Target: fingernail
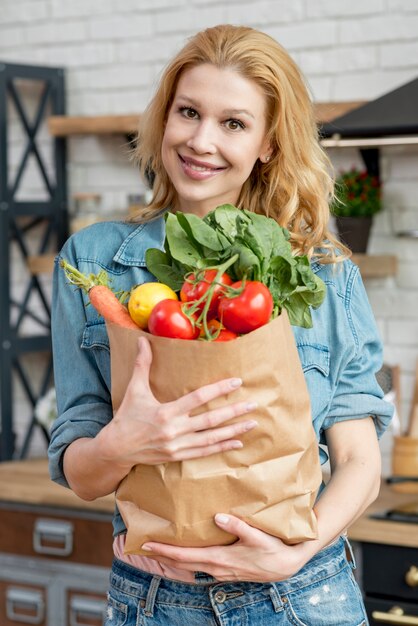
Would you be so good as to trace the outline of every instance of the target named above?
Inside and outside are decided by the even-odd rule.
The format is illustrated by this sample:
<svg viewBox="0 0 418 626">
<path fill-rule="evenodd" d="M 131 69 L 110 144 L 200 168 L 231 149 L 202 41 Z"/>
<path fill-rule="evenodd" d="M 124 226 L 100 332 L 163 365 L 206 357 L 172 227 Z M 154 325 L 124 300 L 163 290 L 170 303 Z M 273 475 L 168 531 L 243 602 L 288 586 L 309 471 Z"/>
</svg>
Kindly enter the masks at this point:
<svg viewBox="0 0 418 626">
<path fill-rule="evenodd" d="M 231 446 L 232 449 L 236 449 L 241 448 L 243 447 L 243 443 L 240 441 L 234 441 Z"/>
<path fill-rule="evenodd" d="M 142 550 L 147 551 L 152 551 L 152 549 L 149 545 L 145 544 L 144 543 L 141 547 Z"/>
<path fill-rule="evenodd" d="M 230 385 L 232 388 L 236 388 L 242 385 L 242 379 L 240 378 L 235 378 L 230 380 Z"/>
<path fill-rule="evenodd" d="M 250 430 L 257 426 L 258 424 L 259 423 L 255 420 L 251 420 L 247 422 L 246 421 L 245 426 L 246 430 Z"/>
<path fill-rule="evenodd" d="M 222 525 L 226 525 L 229 521 L 229 517 L 227 515 L 223 514 L 216 514 L 215 517 L 216 522 Z"/>
<path fill-rule="evenodd" d="M 258 406 L 258 403 L 256 402 L 250 402 L 246 404 L 246 410 L 249 411 L 255 410 Z"/>
</svg>

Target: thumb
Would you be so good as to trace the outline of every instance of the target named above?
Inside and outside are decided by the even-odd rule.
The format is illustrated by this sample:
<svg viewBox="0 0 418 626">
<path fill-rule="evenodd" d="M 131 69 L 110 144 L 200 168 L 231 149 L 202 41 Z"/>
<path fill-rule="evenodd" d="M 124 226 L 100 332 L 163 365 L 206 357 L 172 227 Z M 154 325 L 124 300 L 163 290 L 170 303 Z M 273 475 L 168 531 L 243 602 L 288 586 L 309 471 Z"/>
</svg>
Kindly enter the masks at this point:
<svg viewBox="0 0 418 626">
<path fill-rule="evenodd" d="M 136 384 L 142 384 L 147 390 L 151 391 L 149 382 L 152 359 L 152 349 L 149 340 L 144 337 L 140 337 L 138 340 L 138 350 L 136 358 L 135 357 L 134 367 L 131 380 Z"/>
<path fill-rule="evenodd" d="M 247 543 L 255 541 L 255 533 L 260 532 L 242 520 L 234 516 L 221 513 L 215 515 L 215 523 L 221 528 L 227 532 L 236 536 L 241 540 Z"/>
</svg>

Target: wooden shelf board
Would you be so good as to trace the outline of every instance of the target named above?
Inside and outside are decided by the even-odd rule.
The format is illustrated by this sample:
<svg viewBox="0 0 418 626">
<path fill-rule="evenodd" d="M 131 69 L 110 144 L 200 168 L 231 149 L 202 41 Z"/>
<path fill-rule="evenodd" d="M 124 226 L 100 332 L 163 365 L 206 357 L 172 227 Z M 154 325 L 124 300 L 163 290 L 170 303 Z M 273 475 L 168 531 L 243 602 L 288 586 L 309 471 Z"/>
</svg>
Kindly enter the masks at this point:
<svg viewBox="0 0 418 626">
<path fill-rule="evenodd" d="M 29 272 L 33 275 L 37 275 L 47 273 L 52 273 L 54 265 L 54 260 L 57 253 L 48 253 L 50 254 L 35 255 L 29 256 L 27 260 L 27 265 Z"/>
<path fill-rule="evenodd" d="M 138 126 L 140 117 L 139 113 L 130 115 L 116 115 L 94 116 L 50 116 L 48 120 L 48 127 L 51 135 L 57 137 L 62 137 L 74 135 L 90 135 L 123 134 L 127 135 L 136 133 Z"/>
<path fill-rule="evenodd" d="M 337 118 L 365 104 L 368 101 L 346 101 L 342 102 L 320 102 L 314 103 L 315 116 L 317 124 L 323 124 L 328 123 Z"/>
<path fill-rule="evenodd" d="M 48 120 L 49 131 L 52 136 L 59 137 L 64 137 L 74 135 L 84 135 L 91 134 L 95 135 L 112 134 L 132 134 L 136 133 L 141 114 L 120 115 L 82 116 L 50 116 Z M 315 117 L 318 124 L 326 123 L 364 104 L 364 101 L 350 101 L 348 102 L 319 102 L 314 104 L 315 112 Z"/>
<path fill-rule="evenodd" d="M 397 257 L 393 255 L 379 255 L 357 254 L 353 254 L 352 258 L 353 262 L 359 266 L 361 274 L 363 278 L 382 278 L 390 276 L 395 276 L 397 272 Z"/>
</svg>

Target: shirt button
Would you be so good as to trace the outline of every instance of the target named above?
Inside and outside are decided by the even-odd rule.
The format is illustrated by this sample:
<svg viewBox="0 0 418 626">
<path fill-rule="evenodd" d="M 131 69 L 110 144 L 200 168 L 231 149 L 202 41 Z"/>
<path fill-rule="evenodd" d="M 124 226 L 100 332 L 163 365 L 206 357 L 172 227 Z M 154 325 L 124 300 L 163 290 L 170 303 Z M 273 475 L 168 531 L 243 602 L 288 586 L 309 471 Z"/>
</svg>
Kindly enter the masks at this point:
<svg viewBox="0 0 418 626">
<path fill-rule="evenodd" d="M 222 591 L 217 591 L 214 596 L 215 601 L 220 604 L 224 603 L 226 601 L 227 597 L 226 593 Z"/>
</svg>

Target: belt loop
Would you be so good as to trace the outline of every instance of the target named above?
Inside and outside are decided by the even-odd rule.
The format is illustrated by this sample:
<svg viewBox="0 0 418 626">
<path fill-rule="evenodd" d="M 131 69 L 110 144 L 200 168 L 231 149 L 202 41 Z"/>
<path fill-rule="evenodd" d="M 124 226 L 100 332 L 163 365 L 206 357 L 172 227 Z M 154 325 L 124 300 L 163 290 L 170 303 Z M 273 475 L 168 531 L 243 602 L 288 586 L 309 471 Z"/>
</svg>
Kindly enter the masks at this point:
<svg viewBox="0 0 418 626">
<path fill-rule="evenodd" d="M 345 551 L 347 560 L 353 570 L 357 567 L 353 549 L 350 543 L 346 534 L 346 533 L 342 535 L 345 545 Z"/>
<path fill-rule="evenodd" d="M 148 617 L 153 617 L 154 606 L 157 593 L 161 581 L 161 577 L 155 576 L 152 579 L 147 595 L 144 610 L 144 614 Z"/>
<path fill-rule="evenodd" d="M 272 584 L 269 589 L 269 592 L 275 612 L 277 613 L 283 610 L 283 603 L 280 595 L 274 584 Z"/>
</svg>

